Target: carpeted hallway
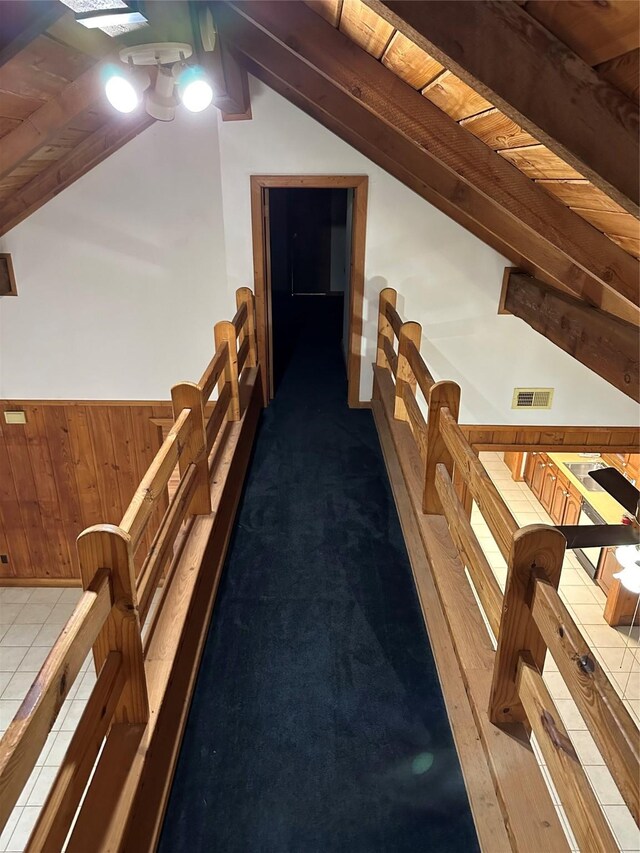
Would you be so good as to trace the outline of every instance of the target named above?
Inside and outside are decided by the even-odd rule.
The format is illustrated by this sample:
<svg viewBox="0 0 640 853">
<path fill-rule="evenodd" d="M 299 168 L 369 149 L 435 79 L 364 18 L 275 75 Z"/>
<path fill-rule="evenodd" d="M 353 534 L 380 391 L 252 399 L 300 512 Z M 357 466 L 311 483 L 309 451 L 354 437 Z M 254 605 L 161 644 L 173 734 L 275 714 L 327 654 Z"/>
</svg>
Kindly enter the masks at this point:
<svg viewBox="0 0 640 853">
<path fill-rule="evenodd" d="M 323 330 L 340 309 L 335 300 L 314 298 L 304 304 L 276 398 L 264 413 L 198 678 L 159 848 L 164 853 L 215 851 L 222 853 L 366 853 L 415 851 L 471 853 L 479 848 L 371 412 L 347 409 L 345 368 L 339 340 L 339 321 L 330 340 Z"/>
</svg>

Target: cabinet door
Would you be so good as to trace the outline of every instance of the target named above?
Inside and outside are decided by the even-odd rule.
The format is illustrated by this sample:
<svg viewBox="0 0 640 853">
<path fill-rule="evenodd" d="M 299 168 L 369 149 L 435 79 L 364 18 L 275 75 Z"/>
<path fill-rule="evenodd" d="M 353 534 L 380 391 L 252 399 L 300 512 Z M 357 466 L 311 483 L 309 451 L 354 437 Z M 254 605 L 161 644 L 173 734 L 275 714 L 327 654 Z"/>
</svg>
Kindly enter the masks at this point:
<svg viewBox="0 0 640 853">
<path fill-rule="evenodd" d="M 542 490 L 544 473 L 546 469 L 546 456 L 543 454 L 537 454 L 535 463 L 532 474 L 531 489 L 538 499 L 540 499 Z"/>
<path fill-rule="evenodd" d="M 556 467 L 552 463 L 546 462 L 543 469 L 540 501 L 547 512 L 550 512 L 555 485 L 558 480 Z"/>
<path fill-rule="evenodd" d="M 607 593 L 614 581 L 613 574 L 619 572 L 621 567 L 615 557 L 615 548 L 611 547 L 602 548 L 601 554 L 596 573 L 596 579 L 601 588 Z"/>
<path fill-rule="evenodd" d="M 569 525 L 578 525 L 581 510 L 582 496 L 569 484 L 566 494 L 566 500 L 563 517 L 562 518 L 562 524 Z"/>
<path fill-rule="evenodd" d="M 555 524 L 559 524 L 563 523 L 568 492 L 567 483 L 558 476 L 553 485 L 551 504 L 549 513 Z"/>
<path fill-rule="evenodd" d="M 539 459 L 539 453 L 535 452 L 528 452 L 525 465 L 524 475 L 524 479 L 528 486 L 532 488 L 533 477 L 536 464 Z"/>
</svg>

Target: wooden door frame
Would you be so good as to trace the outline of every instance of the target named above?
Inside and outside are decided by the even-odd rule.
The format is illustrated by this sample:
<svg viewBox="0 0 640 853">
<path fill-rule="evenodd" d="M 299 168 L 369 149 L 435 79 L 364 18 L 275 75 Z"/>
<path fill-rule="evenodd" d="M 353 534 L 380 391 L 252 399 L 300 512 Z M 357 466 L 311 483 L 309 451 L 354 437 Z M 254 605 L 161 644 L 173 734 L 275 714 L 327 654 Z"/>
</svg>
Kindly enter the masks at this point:
<svg viewBox="0 0 640 853">
<path fill-rule="evenodd" d="M 266 267 L 268 256 L 264 224 L 265 217 L 264 188 L 315 188 L 322 189 L 341 188 L 354 189 L 349 286 L 349 321 L 347 366 L 348 388 L 348 405 L 353 408 L 370 407 L 370 401 L 360 401 L 360 384 L 362 352 L 365 246 L 368 187 L 368 175 L 252 175 L 250 179 L 251 193 L 251 210 L 254 274 L 254 289 L 256 304 L 256 324 L 259 361 L 262 367 L 262 382 L 265 402 L 270 399 L 270 378 L 273 367 L 270 362 L 268 342 L 272 333 L 271 320 L 271 304 Z"/>
</svg>

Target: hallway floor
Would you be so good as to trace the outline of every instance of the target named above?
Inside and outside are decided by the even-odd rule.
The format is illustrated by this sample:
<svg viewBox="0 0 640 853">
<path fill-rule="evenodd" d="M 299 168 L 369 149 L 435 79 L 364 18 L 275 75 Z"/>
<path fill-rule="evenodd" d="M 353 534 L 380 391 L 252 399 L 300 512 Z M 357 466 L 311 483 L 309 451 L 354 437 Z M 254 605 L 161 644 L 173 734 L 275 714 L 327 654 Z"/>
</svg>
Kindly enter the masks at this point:
<svg viewBox="0 0 640 853">
<path fill-rule="evenodd" d="M 273 403 L 264 413 L 198 679 L 159 848 L 163 853 L 217 849 L 229 853 L 338 853 L 399 853 L 421 849 L 453 853 L 477 850 L 476 837 L 448 721 L 371 412 L 347 409 L 345 372 L 338 332 L 330 342 L 319 330 L 331 309 L 322 299 L 310 308 Z"/>
</svg>

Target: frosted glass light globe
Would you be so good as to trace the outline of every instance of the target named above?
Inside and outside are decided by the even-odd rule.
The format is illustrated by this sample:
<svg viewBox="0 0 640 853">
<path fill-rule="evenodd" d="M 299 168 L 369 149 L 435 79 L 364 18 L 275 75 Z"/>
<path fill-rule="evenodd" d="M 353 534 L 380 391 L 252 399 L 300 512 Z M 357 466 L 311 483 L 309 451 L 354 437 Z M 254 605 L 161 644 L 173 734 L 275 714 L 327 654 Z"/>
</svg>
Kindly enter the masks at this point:
<svg viewBox="0 0 640 853">
<path fill-rule="evenodd" d="M 188 83 L 181 92 L 181 100 L 184 106 L 192 112 L 199 112 L 204 110 L 211 104 L 213 97 L 213 91 L 211 85 L 204 79 L 195 79 Z"/>
<path fill-rule="evenodd" d="M 120 112 L 125 113 L 130 113 L 134 111 L 140 102 L 139 94 L 133 84 L 121 74 L 113 74 L 107 81 L 105 85 L 105 91 L 107 98 L 113 107 Z"/>
</svg>

